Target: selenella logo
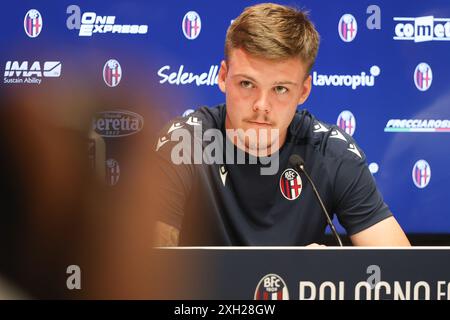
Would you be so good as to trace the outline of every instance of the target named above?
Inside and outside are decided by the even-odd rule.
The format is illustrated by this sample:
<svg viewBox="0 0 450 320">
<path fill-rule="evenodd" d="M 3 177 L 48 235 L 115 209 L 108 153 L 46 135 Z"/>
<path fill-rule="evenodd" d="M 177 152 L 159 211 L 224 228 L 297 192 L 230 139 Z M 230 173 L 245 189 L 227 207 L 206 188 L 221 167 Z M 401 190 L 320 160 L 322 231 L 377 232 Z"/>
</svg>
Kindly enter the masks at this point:
<svg viewBox="0 0 450 320">
<path fill-rule="evenodd" d="M 435 18 L 432 16 L 424 16 L 422 17 L 394 17 L 393 20 L 397 22 L 394 30 L 395 34 L 393 38 L 395 40 L 407 40 L 416 42 L 437 41 L 450 41 L 450 18 Z"/>
<path fill-rule="evenodd" d="M 267 274 L 260 280 L 256 288 L 254 295 L 254 300 L 289 300 L 289 293 L 286 284 L 283 279 L 279 276 L 275 274 Z"/>
<path fill-rule="evenodd" d="M 42 63 L 38 61 L 34 61 L 33 63 L 29 63 L 29 61 L 17 62 L 19 61 L 7 61 L 5 66 L 4 77 L 4 84 L 41 84 L 43 78 L 51 78 L 60 77 L 61 73 L 61 68 L 62 66 L 60 61 L 46 61 Z"/>
<path fill-rule="evenodd" d="M 144 124 L 144 120 L 142 116 L 136 113 L 130 111 L 124 110 L 114 110 L 112 111 L 105 111 L 97 113 L 93 120 L 92 126 L 94 131 L 103 137 L 122 137 L 131 135 L 136 133 L 142 130 Z"/>
<path fill-rule="evenodd" d="M 211 65 L 208 72 L 204 72 L 200 74 L 196 74 L 189 72 L 184 71 L 185 66 L 183 64 L 179 67 L 177 72 L 168 73 L 172 66 L 167 65 L 160 68 L 157 73 L 160 78 L 159 83 L 162 84 L 166 83 L 174 85 L 186 85 L 194 83 L 198 86 L 207 85 L 212 86 L 217 85 L 218 81 L 218 75 L 219 65 Z"/>
<path fill-rule="evenodd" d="M 41 33 L 43 26 L 43 21 L 42 16 L 39 11 L 35 9 L 30 9 L 26 14 L 24 18 L 24 30 L 28 37 L 33 38 L 37 37 Z"/>
</svg>

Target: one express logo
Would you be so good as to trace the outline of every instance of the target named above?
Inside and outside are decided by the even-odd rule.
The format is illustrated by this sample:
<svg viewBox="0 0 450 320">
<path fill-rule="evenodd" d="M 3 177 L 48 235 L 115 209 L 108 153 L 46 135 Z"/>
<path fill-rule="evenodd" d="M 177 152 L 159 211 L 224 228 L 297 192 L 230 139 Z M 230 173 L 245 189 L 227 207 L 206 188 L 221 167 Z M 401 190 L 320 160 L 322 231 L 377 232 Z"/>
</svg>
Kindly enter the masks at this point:
<svg viewBox="0 0 450 320">
<path fill-rule="evenodd" d="M 80 7 L 76 5 L 71 5 L 67 7 L 66 13 L 71 15 L 67 18 L 66 27 L 70 30 L 76 29 L 79 30 L 78 36 L 90 37 L 94 34 L 107 34 L 105 33 L 114 34 L 147 34 L 148 30 L 148 25 L 128 24 L 116 24 L 116 16 L 107 16 L 99 15 L 95 12 L 87 12 L 81 13 Z"/>
</svg>

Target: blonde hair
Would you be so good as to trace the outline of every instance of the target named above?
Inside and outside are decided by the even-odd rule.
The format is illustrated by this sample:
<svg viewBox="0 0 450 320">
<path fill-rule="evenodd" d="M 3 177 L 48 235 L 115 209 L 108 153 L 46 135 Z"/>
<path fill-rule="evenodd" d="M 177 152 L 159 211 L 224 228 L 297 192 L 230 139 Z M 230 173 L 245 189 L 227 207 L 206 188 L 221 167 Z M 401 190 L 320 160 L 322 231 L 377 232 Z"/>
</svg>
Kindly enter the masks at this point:
<svg viewBox="0 0 450 320">
<path fill-rule="evenodd" d="M 310 72 L 317 55 L 319 44 L 319 35 L 313 24 L 308 18 L 308 13 L 291 7 L 270 3 L 263 3 L 248 7 L 235 19 L 228 29 L 226 36 L 225 47 L 225 59 L 228 60 L 231 49 L 241 48 L 253 55 L 275 60 L 295 57 L 299 57 L 307 66 L 307 72 Z"/>
</svg>

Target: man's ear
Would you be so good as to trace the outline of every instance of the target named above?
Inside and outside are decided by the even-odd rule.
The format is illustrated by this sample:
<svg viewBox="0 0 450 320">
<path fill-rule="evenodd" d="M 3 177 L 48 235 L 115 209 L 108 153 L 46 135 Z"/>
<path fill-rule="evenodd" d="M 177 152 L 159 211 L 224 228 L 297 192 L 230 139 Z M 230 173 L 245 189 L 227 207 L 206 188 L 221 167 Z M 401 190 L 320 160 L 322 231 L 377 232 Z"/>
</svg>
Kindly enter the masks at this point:
<svg viewBox="0 0 450 320">
<path fill-rule="evenodd" d="M 225 82 L 228 70 L 227 69 L 227 65 L 225 61 L 223 60 L 222 59 L 218 76 L 218 85 L 221 91 L 224 93 L 226 92 L 226 87 Z"/>
<path fill-rule="evenodd" d="M 304 81 L 300 90 L 301 90 L 301 94 L 298 101 L 298 105 L 300 105 L 304 103 L 306 101 L 310 94 L 312 87 L 312 77 L 310 74 Z"/>
</svg>

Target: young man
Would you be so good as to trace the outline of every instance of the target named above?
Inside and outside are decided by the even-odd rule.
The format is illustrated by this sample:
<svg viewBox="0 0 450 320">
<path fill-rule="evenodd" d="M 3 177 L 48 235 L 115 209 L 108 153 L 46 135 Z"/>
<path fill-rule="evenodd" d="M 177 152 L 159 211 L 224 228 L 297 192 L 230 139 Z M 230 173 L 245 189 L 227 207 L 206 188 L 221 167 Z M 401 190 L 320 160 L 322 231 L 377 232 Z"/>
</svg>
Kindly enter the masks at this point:
<svg viewBox="0 0 450 320">
<path fill-rule="evenodd" d="M 219 86 L 226 96 L 226 104 L 213 108 L 204 107 L 184 118 L 175 119 L 163 130 L 156 149 L 160 185 L 157 209 L 160 215 L 157 227 L 158 245 L 307 245 L 321 241 L 327 224 L 326 218 L 308 180 L 289 160 L 293 153 L 304 158 L 305 170 L 313 180 L 328 212 L 335 214 L 348 233 L 353 245 L 383 245 L 408 246 L 409 242 L 401 228 L 384 202 L 367 167 L 364 154 L 356 145 L 352 138 L 338 128 L 319 121 L 307 111 L 298 112 L 297 107 L 305 102 L 311 92 L 311 79 L 310 72 L 318 51 L 319 35 L 305 13 L 290 7 L 273 4 L 259 4 L 248 8 L 232 23 L 227 32 L 225 46 L 225 57 L 219 72 Z M 181 142 L 196 152 L 203 150 L 203 156 L 197 157 L 180 146 Z M 245 164 L 239 164 L 233 156 L 243 152 Z M 208 149 L 208 144 L 214 141 L 223 148 Z M 224 160 L 212 163 L 211 158 Z M 188 136 L 182 134 L 183 130 L 188 132 Z"/>
</svg>

